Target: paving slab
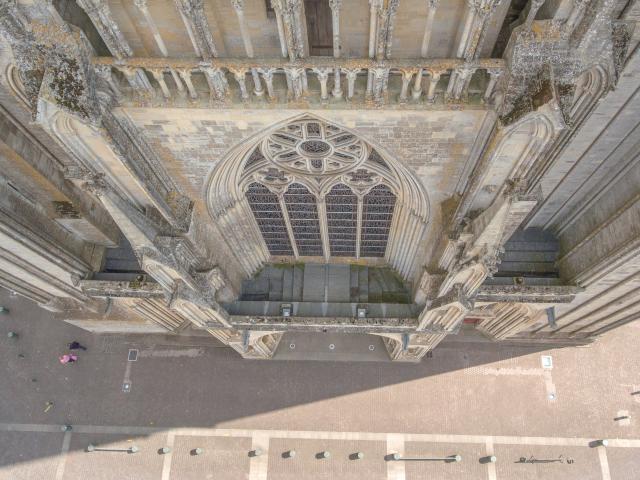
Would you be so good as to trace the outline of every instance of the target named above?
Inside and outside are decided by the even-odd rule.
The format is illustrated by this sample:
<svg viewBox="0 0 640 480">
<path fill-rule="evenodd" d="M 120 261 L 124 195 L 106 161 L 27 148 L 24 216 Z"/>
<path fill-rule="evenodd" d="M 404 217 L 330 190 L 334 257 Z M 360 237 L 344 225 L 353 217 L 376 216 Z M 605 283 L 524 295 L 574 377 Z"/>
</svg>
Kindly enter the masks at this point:
<svg viewBox="0 0 640 480">
<path fill-rule="evenodd" d="M 17 480 L 54 479 L 59 460 L 58 456 L 61 451 L 64 433 L 26 432 L 0 432 L 0 480 Z"/>
<path fill-rule="evenodd" d="M 592 480 L 602 480 L 601 470 L 597 448 L 566 446 L 507 445 L 496 445 L 494 450 L 497 458 L 496 467 L 498 479 L 529 480 L 565 480 L 569 479 Z M 543 463 L 550 460 L 554 460 L 554 462 Z M 616 476 L 610 480 L 618 480 Z"/>
<path fill-rule="evenodd" d="M 167 436 L 164 432 L 147 436 L 137 435 L 85 434 L 73 433 L 70 444 L 70 451 L 66 458 L 64 474 L 61 480 L 77 480 L 81 479 L 102 480 L 157 480 L 161 478 L 164 456 L 158 450 L 167 445 Z M 101 449 L 127 449 L 135 445 L 140 449 L 137 453 L 133 453 L 110 451 L 102 451 L 86 452 L 89 443 Z"/>
<path fill-rule="evenodd" d="M 317 480 L 324 479 L 357 480 L 387 480 L 385 458 L 386 450 L 386 443 L 381 441 L 308 440 L 304 439 L 271 439 L 269 447 L 269 461 L 268 476 L 269 480 Z M 287 458 L 284 454 L 293 448 L 296 452 L 295 458 Z M 318 454 L 327 450 L 330 454 L 330 458 L 317 458 Z M 353 454 L 361 451 L 364 455 L 364 459 L 354 459 Z"/>
<path fill-rule="evenodd" d="M 463 458 L 460 462 L 428 461 L 402 461 L 406 474 L 406 480 L 421 480 L 427 478 L 432 478 L 440 480 L 458 479 L 473 480 L 485 480 L 487 476 L 487 467 L 479 462 L 480 458 L 486 455 L 486 450 L 484 444 L 464 444 L 417 442 L 405 442 L 403 458 L 444 458 L 459 455 Z"/>
<path fill-rule="evenodd" d="M 640 479 L 640 448 L 607 448 L 606 452 L 609 469 L 612 480 L 635 480 Z"/>
<path fill-rule="evenodd" d="M 250 460 L 249 453 L 251 449 L 251 438 L 237 438 L 198 436 L 176 436 L 174 440 L 170 480 L 203 480 L 207 479 L 224 480 L 240 480 L 249 478 L 249 470 Z M 201 447 L 204 451 L 199 455 L 195 455 L 194 450 Z"/>
</svg>

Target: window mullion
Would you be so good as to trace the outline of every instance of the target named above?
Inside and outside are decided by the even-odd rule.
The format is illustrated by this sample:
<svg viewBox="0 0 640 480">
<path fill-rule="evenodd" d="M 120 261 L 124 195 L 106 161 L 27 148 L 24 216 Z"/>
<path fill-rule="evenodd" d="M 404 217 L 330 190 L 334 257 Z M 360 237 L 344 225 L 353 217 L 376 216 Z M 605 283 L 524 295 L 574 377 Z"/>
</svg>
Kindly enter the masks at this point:
<svg viewBox="0 0 640 480">
<path fill-rule="evenodd" d="M 358 195 L 357 198 L 358 201 L 357 206 L 357 218 L 356 241 L 356 258 L 360 258 L 361 233 L 362 229 L 363 200 L 363 198 L 361 195 Z"/>
<path fill-rule="evenodd" d="M 292 226 L 290 220 L 289 214 L 285 203 L 283 194 L 279 194 L 278 197 L 279 204 L 282 211 L 283 218 L 286 226 L 290 241 L 293 252 L 296 259 L 298 259 L 299 255 L 297 245 L 294 236 Z"/>
<path fill-rule="evenodd" d="M 330 250 L 328 230 L 328 225 L 327 212 L 326 205 L 324 197 L 316 197 L 318 215 L 320 226 L 321 238 L 325 260 L 328 262 L 330 255 Z"/>
</svg>

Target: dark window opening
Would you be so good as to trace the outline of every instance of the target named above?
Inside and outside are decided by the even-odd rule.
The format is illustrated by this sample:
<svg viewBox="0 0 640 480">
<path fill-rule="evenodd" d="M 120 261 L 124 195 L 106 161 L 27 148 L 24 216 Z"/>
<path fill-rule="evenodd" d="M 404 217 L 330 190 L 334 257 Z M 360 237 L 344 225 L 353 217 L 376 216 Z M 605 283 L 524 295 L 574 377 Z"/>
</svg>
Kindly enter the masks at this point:
<svg viewBox="0 0 640 480">
<path fill-rule="evenodd" d="M 309 45 L 309 54 L 312 56 L 333 56 L 333 43 L 332 20 L 332 15 L 328 0 L 305 0 L 304 3 Z"/>
</svg>

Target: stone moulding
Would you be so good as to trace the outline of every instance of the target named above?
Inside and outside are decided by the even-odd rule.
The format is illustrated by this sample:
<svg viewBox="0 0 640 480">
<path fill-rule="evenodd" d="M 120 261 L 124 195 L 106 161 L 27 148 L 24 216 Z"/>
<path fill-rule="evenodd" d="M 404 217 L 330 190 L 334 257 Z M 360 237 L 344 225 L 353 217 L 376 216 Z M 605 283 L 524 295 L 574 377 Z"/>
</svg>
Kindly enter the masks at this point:
<svg viewBox="0 0 640 480">
<path fill-rule="evenodd" d="M 478 69 L 505 69 L 505 63 L 503 59 L 484 58 L 476 60 L 470 63 L 457 58 L 444 59 L 402 58 L 390 60 L 378 60 L 366 58 L 343 58 L 323 57 L 319 56 L 301 59 L 291 62 L 285 59 L 275 57 L 269 58 L 216 58 L 208 61 L 206 65 L 214 68 L 237 69 L 264 68 L 304 68 L 309 69 L 327 67 L 331 69 L 339 68 L 350 69 L 356 68 L 367 69 L 383 68 L 394 69 L 420 68 L 430 71 L 444 71 L 466 66 Z M 91 60 L 94 65 L 110 65 L 116 67 L 129 67 L 150 69 L 155 68 L 167 68 L 200 70 L 203 66 L 202 59 L 196 58 L 132 57 L 119 60 L 112 57 L 93 57 Z"/>
<path fill-rule="evenodd" d="M 585 289 L 577 286 L 564 286 L 510 285 L 483 285 L 478 291 L 476 295 L 476 302 L 507 302 L 530 303 L 570 303 L 578 293 Z"/>
<path fill-rule="evenodd" d="M 164 298 L 165 294 L 163 289 L 158 283 L 143 281 L 117 281 L 95 280 L 82 280 L 78 283 L 82 291 L 89 296 L 102 297 L 148 298 Z"/>
<path fill-rule="evenodd" d="M 274 330 L 301 331 L 310 331 L 321 332 L 326 331 L 360 333 L 396 333 L 415 332 L 418 324 L 416 318 L 374 318 L 360 319 L 349 317 L 263 317 L 231 315 L 231 323 L 233 327 L 243 330 L 269 331 Z M 443 333 L 442 329 L 434 328 L 434 333 Z"/>
</svg>

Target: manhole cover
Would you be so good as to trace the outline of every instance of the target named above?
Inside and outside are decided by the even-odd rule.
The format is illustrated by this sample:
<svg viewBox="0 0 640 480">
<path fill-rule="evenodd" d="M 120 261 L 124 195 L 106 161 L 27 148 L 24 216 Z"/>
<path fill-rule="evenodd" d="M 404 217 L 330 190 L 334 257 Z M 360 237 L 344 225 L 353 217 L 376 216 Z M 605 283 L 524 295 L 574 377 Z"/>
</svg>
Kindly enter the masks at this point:
<svg viewBox="0 0 640 480">
<path fill-rule="evenodd" d="M 373 345 L 369 345 L 369 347 L 368 347 L 370 351 L 374 351 L 375 350 L 375 346 Z"/>
<path fill-rule="evenodd" d="M 293 350 L 294 348 L 295 350 L 296 345 L 293 343 L 292 342 L 289 346 L 289 348 Z"/>
<path fill-rule="evenodd" d="M 330 344 L 329 347 L 330 350 L 334 350 L 335 349 L 335 345 L 334 344 Z"/>
</svg>

